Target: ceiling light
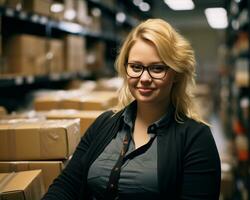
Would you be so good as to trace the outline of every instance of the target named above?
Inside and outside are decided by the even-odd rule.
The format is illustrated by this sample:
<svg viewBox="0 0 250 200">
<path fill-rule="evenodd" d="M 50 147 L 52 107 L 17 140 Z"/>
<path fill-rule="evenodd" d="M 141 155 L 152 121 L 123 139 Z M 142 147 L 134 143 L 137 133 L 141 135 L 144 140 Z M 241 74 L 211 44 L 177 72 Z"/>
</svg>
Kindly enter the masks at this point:
<svg viewBox="0 0 250 200">
<path fill-rule="evenodd" d="M 68 20 L 72 20 L 76 17 L 76 13 L 75 10 L 71 9 L 67 9 L 69 10 L 66 10 L 64 14 L 64 18 Z"/>
<path fill-rule="evenodd" d="M 91 14 L 96 17 L 100 17 L 101 15 L 101 10 L 98 8 L 94 8 L 91 10 Z"/>
<path fill-rule="evenodd" d="M 118 12 L 116 15 L 116 21 L 121 23 L 125 22 L 126 18 L 126 17 L 125 13 L 121 12 Z"/>
<path fill-rule="evenodd" d="M 139 6 L 142 2 L 142 0 L 133 0 L 134 5 Z"/>
<path fill-rule="evenodd" d="M 148 3 L 144 2 L 143 2 L 141 4 L 140 2 L 139 8 L 141 11 L 146 12 L 150 10 L 150 5 Z"/>
<path fill-rule="evenodd" d="M 164 1 L 168 6 L 169 7 L 173 10 L 190 10 L 194 9 L 195 6 L 192 0 L 164 0 Z"/>
<path fill-rule="evenodd" d="M 53 3 L 51 6 L 50 10 L 52 11 L 50 12 L 58 13 L 63 11 L 64 9 L 64 5 L 60 3 Z"/>
<path fill-rule="evenodd" d="M 222 171 L 225 172 L 229 172 L 231 169 L 232 168 L 230 164 L 226 163 L 222 163 L 221 166 Z"/>
<path fill-rule="evenodd" d="M 227 28 L 228 25 L 227 12 L 224 8 L 208 8 L 206 9 L 205 10 L 205 14 L 209 25 L 213 28 L 218 29 L 222 29 Z"/>
</svg>

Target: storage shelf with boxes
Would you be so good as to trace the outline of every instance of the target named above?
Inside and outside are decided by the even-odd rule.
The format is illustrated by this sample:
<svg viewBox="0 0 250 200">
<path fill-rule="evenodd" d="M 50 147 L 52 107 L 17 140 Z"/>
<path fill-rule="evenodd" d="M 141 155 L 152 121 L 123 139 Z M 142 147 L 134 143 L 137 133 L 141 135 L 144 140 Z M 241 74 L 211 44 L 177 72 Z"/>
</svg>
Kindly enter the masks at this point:
<svg viewBox="0 0 250 200">
<path fill-rule="evenodd" d="M 115 74 L 114 61 L 120 41 L 135 24 L 139 22 L 140 16 L 136 17 L 126 8 L 127 4 L 117 0 L 96 1 L 92 0 L 33 0 L 29 1 L 13 0 L 0 1 L 0 37 L 0 87 L 1 91 L 0 104 L 4 106 L 0 111 L 0 186 L 5 195 L 9 195 L 16 189 L 7 190 L 2 187 L 5 183 L 6 177 L 11 177 L 8 181 L 20 174 L 28 179 L 32 184 L 34 179 L 41 179 L 38 189 L 43 188 L 37 196 L 28 196 L 26 189 L 33 192 L 32 187 L 27 185 L 20 190 L 24 200 L 38 200 L 67 164 L 79 141 L 89 127 L 98 116 L 106 110 L 110 110 L 116 105 L 118 98 L 116 91 L 122 83 L 120 80 L 111 80 Z M 63 5 L 64 9 L 55 13 L 50 10 L 55 3 Z M 126 14 L 125 19 L 116 21 L 119 13 Z M 85 85 L 87 79 L 92 79 L 95 85 L 94 87 L 90 84 Z M 32 170 L 40 170 L 38 174 L 33 174 Z M 43 95 L 36 95 L 37 91 L 43 93 Z M 24 107 L 23 100 L 29 102 Z M 18 198 L 8 196 L 9 200 Z M 79 90 L 77 95 L 74 90 Z M 66 96 L 62 96 L 62 90 Z M 107 77 L 108 83 L 104 82 Z M 30 112 L 34 113 L 31 118 Z M 79 83 L 71 83 L 75 81 Z"/>
<path fill-rule="evenodd" d="M 222 79 L 221 86 L 221 98 L 220 113 L 223 124 L 228 137 L 232 144 L 231 145 L 234 157 L 235 163 L 234 167 L 232 167 L 232 178 L 230 178 L 230 187 L 233 191 L 230 194 L 227 199 L 243 199 L 241 200 L 249 199 L 250 195 L 250 125 L 249 127 L 250 116 L 249 107 L 250 103 L 250 87 L 249 83 L 250 79 L 250 49 L 249 45 L 250 37 L 250 20 L 249 16 L 250 10 L 250 1 L 244 0 L 238 2 L 231 0 L 226 2 L 226 7 L 228 11 L 229 20 L 229 24 L 226 36 L 226 46 L 224 50 L 225 63 L 222 67 L 221 72 Z M 223 175 L 222 178 L 226 178 Z"/>
<path fill-rule="evenodd" d="M 115 35 L 111 33 L 102 34 L 101 29 L 99 28 L 84 26 L 71 20 L 66 22 L 67 18 L 62 21 L 57 21 L 49 16 L 45 16 L 40 14 L 27 12 L 22 10 L 18 11 L 12 8 L 1 7 L 0 12 L 2 13 L 1 24 L 2 28 L 1 31 L 2 41 L 7 41 L 2 44 L 3 48 L 1 52 L 1 73 L 4 77 L 7 74 L 19 74 L 26 73 L 34 75 L 46 74 L 45 70 L 49 73 L 63 73 L 62 66 L 64 65 L 66 69 L 71 67 L 72 62 L 78 60 L 77 67 L 73 67 L 72 71 L 77 72 L 87 70 L 78 65 L 84 65 L 87 59 L 85 59 L 85 36 L 115 43 L 117 42 Z M 30 51 L 21 55 L 12 51 L 17 48 L 21 50 L 18 52 L 23 52 L 23 49 L 30 49 Z M 33 25 L 35 28 L 37 24 L 41 25 L 36 33 L 36 28 L 30 29 Z M 79 56 L 71 59 L 66 56 L 78 55 Z M 30 43 L 30 47 L 39 47 L 40 51 L 36 48 L 26 48 Z M 14 61 L 13 56 L 22 62 Z M 62 53 L 63 50 L 66 55 L 65 59 Z M 20 42 L 20 44 L 16 44 L 16 40 Z M 42 45 L 38 45 L 38 42 L 43 43 Z M 88 12 L 85 9 L 85 14 Z"/>
<path fill-rule="evenodd" d="M 60 74 L 70 71 L 79 74 L 78 78 L 94 78 L 104 76 L 111 76 L 115 74 L 113 65 L 117 50 L 117 46 L 130 29 L 139 22 L 139 20 L 145 18 L 144 14 L 141 10 L 139 14 L 135 15 L 139 10 L 136 6 L 131 3 L 127 4 L 119 0 L 106 1 L 84 0 L 50 0 L 43 1 L 41 0 L 23 1 L 19 0 L 4 0 L 0 2 L 1 23 L 0 66 L 0 75 L 1 86 L 8 87 L 19 85 L 35 84 L 41 80 L 40 76 L 44 76 L 52 74 L 57 74 L 58 80 L 65 80 Z M 73 76 L 67 76 L 71 80 L 77 77 Z M 50 76 L 49 78 L 44 81 L 51 81 Z M 26 49 L 30 49 L 30 51 L 23 51 Z M 74 64 L 75 59 L 79 61 Z M 71 64 L 76 66 L 71 68 Z M 82 74 L 87 74 L 87 76 L 82 76 Z M 40 48 L 31 48 L 35 46 Z M 74 48 L 78 45 L 79 48 Z"/>
<path fill-rule="evenodd" d="M 92 81 L 83 82 L 78 89 L 51 91 L 43 91 L 37 92 L 33 103 L 36 110 L 31 110 L 23 112 L 18 112 L 8 113 L 3 106 L 0 116 L 0 173 L 14 173 L 39 169 L 42 170 L 41 174 L 44 184 L 42 184 L 46 191 L 53 181 L 61 172 L 67 164 L 70 159 L 72 154 L 80 139 L 96 118 L 106 110 L 110 110 L 116 104 L 118 99 L 116 91 L 119 86 L 122 82 L 115 79 L 102 79 L 100 82 Z M 36 200 L 34 197 L 32 200 Z"/>
</svg>

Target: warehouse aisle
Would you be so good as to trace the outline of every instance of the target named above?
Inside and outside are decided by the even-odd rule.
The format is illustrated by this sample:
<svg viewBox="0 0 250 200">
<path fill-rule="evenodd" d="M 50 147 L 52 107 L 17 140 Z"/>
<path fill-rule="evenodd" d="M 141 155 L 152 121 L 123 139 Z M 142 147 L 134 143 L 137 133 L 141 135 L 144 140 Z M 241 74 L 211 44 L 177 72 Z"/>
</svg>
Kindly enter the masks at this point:
<svg viewBox="0 0 250 200">
<path fill-rule="evenodd" d="M 224 155 L 228 152 L 227 145 L 227 140 L 224 132 L 219 118 L 216 114 L 212 114 L 211 119 L 210 117 L 211 130 L 215 140 L 220 156 L 221 157 L 224 153 Z"/>
</svg>

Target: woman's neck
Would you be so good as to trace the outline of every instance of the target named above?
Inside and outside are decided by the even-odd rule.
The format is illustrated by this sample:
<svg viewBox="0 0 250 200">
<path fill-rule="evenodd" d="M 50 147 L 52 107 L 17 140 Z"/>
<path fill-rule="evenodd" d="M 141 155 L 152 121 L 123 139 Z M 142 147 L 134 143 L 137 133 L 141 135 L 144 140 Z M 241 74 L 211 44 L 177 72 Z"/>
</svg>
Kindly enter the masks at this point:
<svg viewBox="0 0 250 200">
<path fill-rule="evenodd" d="M 158 120 L 167 112 L 168 104 L 164 105 L 166 106 L 160 105 L 155 105 L 139 103 L 137 101 L 137 118 L 141 118 L 139 119 L 143 121 L 148 125 L 149 125 Z"/>
</svg>

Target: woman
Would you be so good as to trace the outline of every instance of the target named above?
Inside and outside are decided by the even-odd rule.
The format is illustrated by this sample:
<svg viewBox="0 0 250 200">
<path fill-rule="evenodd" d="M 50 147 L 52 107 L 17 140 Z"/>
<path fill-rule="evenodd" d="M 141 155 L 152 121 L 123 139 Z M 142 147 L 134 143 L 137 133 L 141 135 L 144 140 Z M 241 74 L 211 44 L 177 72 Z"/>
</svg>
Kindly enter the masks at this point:
<svg viewBox="0 0 250 200">
<path fill-rule="evenodd" d="M 166 22 L 160 19 L 150 19 L 141 23 L 129 34 L 122 47 L 116 61 L 116 68 L 119 74 L 124 80 L 124 84 L 119 93 L 120 100 L 116 111 L 108 111 L 101 115 L 90 127 L 85 134 L 66 168 L 50 187 L 43 200 L 58 199 L 103 199 L 140 200 L 163 199 L 214 200 L 219 199 L 220 183 L 220 160 L 214 140 L 209 128 L 193 110 L 190 86 L 194 85 L 195 65 L 194 53 L 189 43 Z"/>
</svg>

